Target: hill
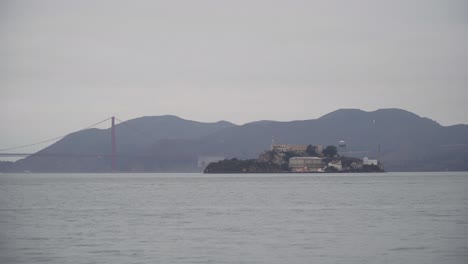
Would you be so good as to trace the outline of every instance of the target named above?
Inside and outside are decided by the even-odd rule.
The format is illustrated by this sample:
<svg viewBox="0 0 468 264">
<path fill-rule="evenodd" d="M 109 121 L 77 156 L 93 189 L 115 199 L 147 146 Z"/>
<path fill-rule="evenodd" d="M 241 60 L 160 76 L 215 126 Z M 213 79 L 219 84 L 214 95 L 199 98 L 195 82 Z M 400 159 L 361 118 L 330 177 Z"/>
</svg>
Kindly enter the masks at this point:
<svg viewBox="0 0 468 264">
<path fill-rule="evenodd" d="M 311 120 L 284 122 L 256 122 L 220 131 L 204 139 L 205 144 L 219 144 L 221 149 L 230 151 L 227 156 L 231 157 L 248 158 L 254 157 L 271 144 L 271 136 L 275 136 L 276 142 L 294 144 L 312 144 L 335 145 L 342 139 L 348 143 L 348 155 L 361 157 L 366 156 L 378 158 L 378 144 L 381 148 L 380 156 L 388 171 L 393 171 L 468 170 L 468 125 L 460 125 L 444 127 L 434 121 L 400 109 L 385 109 L 369 112 L 353 109 L 343 109 L 328 114 L 318 119 Z"/>
<path fill-rule="evenodd" d="M 234 124 L 224 121 L 213 123 L 206 123 L 182 119 L 178 117 L 170 115 L 163 116 L 149 116 L 133 119 L 116 125 L 117 148 L 119 157 L 118 164 L 123 171 L 131 170 L 136 157 L 145 155 L 145 150 L 153 144 L 162 140 L 179 139 L 184 140 L 197 139 L 228 127 L 235 126 Z M 104 156 L 100 158 L 90 157 L 76 157 L 74 156 L 93 154 L 111 154 L 111 149 L 110 140 L 111 130 L 110 129 L 89 129 L 70 134 L 54 144 L 38 152 L 37 154 L 56 154 L 67 153 L 62 157 L 38 157 L 33 155 L 14 163 L 13 167 L 13 171 L 50 172 L 106 172 L 110 170 L 109 158 Z"/>
<path fill-rule="evenodd" d="M 277 143 L 292 144 L 312 144 L 335 145 L 341 140 L 347 141 L 348 149 L 347 155 L 359 157 L 368 156 L 374 158 L 380 157 L 387 171 L 423 171 L 468 170 L 468 125 L 443 126 L 432 120 L 401 109 L 382 109 L 370 112 L 354 109 L 341 109 L 325 115 L 317 119 L 284 122 L 270 121 L 251 122 L 240 126 L 228 122 L 204 123 L 186 120 L 173 116 L 142 117 L 117 125 L 118 151 L 119 155 L 118 166 L 120 171 L 203 171 L 197 164 L 200 158 L 214 156 L 218 157 L 248 159 L 257 157 L 260 153 L 269 148 L 273 136 Z M 16 162 L 11 166 L 18 171 L 28 170 L 33 171 L 67 171 L 96 172 L 109 170 L 109 160 L 105 158 L 48 158 L 32 156 Z M 91 129 L 71 134 L 40 152 L 42 153 L 110 153 L 110 130 Z M 380 155 L 378 151 L 379 143 L 381 148 Z"/>
</svg>

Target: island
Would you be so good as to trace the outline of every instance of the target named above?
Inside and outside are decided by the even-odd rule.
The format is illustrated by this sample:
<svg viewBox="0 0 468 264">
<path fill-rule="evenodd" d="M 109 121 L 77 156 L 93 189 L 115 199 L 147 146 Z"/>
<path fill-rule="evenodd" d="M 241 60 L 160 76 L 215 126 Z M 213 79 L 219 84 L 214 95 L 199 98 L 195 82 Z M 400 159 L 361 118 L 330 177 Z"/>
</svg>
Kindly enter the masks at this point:
<svg viewBox="0 0 468 264">
<path fill-rule="evenodd" d="M 270 150 L 264 152 L 256 159 L 241 160 L 236 158 L 226 159 L 211 163 L 205 168 L 204 173 L 300 173 L 357 173 L 384 172 L 383 164 L 375 159 L 350 157 L 342 155 L 338 155 L 338 147 L 331 145 L 324 148 L 322 145 L 301 145 L 279 144 L 272 144 Z"/>
</svg>

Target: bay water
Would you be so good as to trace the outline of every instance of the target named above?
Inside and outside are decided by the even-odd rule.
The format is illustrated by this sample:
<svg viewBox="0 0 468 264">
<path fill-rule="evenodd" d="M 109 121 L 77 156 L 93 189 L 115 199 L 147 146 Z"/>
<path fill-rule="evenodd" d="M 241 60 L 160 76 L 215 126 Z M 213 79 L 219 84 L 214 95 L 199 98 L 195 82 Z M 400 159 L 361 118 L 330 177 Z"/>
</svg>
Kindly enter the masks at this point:
<svg viewBox="0 0 468 264">
<path fill-rule="evenodd" d="M 0 174 L 0 263 L 250 263 L 468 263 L 468 172 L 454 173 L 319 174 L 232 174 L 226 175 L 178 174 Z"/>
</svg>

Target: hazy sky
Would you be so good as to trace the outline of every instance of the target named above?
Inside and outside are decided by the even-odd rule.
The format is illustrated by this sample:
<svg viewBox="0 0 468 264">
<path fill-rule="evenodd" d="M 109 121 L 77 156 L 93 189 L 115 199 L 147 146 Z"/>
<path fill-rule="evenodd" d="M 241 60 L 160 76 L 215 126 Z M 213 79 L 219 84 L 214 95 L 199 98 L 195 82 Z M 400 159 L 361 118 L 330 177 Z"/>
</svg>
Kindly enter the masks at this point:
<svg viewBox="0 0 468 264">
<path fill-rule="evenodd" d="M 468 5 L 466 0 L 433 0 L 285 1 L 121 1 L 40 1 L 2 0 L 0 6 L 0 149 L 61 135 L 114 115 L 126 119 L 147 115 L 172 114 L 199 121 L 217 121 L 223 119 L 239 124 L 260 119 L 281 120 L 312 119 L 339 108 L 358 108 L 366 110 L 395 107 L 402 108 L 433 119 L 444 125 L 468 122 Z"/>
</svg>

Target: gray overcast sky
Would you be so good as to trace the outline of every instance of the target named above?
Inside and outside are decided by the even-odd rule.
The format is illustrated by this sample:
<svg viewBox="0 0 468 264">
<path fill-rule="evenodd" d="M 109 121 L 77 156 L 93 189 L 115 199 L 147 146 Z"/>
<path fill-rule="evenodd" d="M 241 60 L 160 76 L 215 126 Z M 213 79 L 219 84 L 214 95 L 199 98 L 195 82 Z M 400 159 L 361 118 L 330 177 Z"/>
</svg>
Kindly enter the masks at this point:
<svg viewBox="0 0 468 264">
<path fill-rule="evenodd" d="M 260 119 L 281 120 L 312 119 L 339 108 L 359 108 L 365 110 L 394 107 L 402 108 L 433 119 L 444 125 L 468 122 L 468 5 L 466 0 L 435 0 L 291 1 L 202 1 L 43 1 L 2 0 L 0 6 L 0 148 L 33 142 L 73 131 L 113 115 L 126 119 L 147 115 L 172 114 L 199 121 L 215 121 L 223 119 L 240 124 Z"/>
</svg>

